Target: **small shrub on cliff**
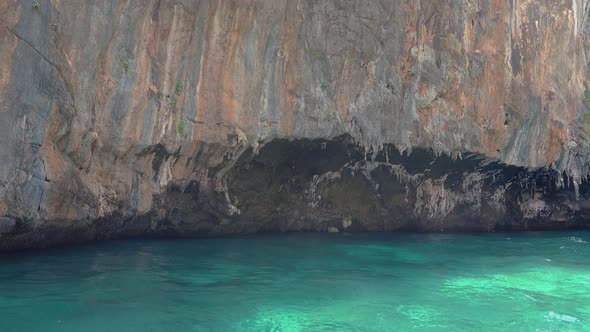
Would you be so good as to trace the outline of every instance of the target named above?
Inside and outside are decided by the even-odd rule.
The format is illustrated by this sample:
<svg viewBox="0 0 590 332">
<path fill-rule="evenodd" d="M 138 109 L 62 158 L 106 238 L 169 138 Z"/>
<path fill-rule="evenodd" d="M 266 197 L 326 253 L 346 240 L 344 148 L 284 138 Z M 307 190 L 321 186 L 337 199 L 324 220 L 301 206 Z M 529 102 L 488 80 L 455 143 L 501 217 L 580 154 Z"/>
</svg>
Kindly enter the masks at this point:
<svg viewBox="0 0 590 332">
<path fill-rule="evenodd" d="M 129 62 L 126 60 L 124 60 L 120 63 L 122 63 L 125 73 L 127 73 L 129 68 Z"/>
<path fill-rule="evenodd" d="M 582 125 L 584 133 L 586 137 L 585 138 L 587 141 L 590 140 L 590 89 L 587 82 L 584 82 L 584 98 L 583 103 L 587 110 L 583 115 L 583 123 Z"/>
<path fill-rule="evenodd" d="M 33 2 L 32 8 L 35 9 L 39 9 L 40 7 L 40 3 L 36 2 L 34 4 Z"/>
<path fill-rule="evenodd" d="M 449 33 L 446 39 L 447 47 L 455 52 L 460 52 L 461 50 L 461 43 L 457 37 L 454 33 Z"/>
<path fill-rule="evenodd" d="M 176 107 L 176 99 L 172 98 L 171 99 L 170 104 L 172 109 L 175 109 Z"/>
<path fill-rule="evenodd" d="M 186 139 L 188 137 L 188 133 L 185 132 L 185 128 L 186 124 L 183 118 L 181 118 L 178 124 L 178 130 L 179 134 L 180 134 Z"/>
<path fill-rule="evenodd" d="M 177 81 L 176 88 L 175 87 L 176 94 L 177 96 L 181 94 L 183 90 L 183 83 L 181 81 Z"/>
<path fill-rule="evenodd" d="M 315 60 L 319 60 L 320 59 L 322 54 L 321 53 L 320 51 L 316 49 L 315 51 L 314 49 L 312 53 Z"/>
<path fill-rule="evenodd" d="M 178 124 L 178 131 L 181 133 L 183 133 L 185 128 L 185 123 L 183 118 L 181 118 Z"/>
<path fill-rule="evenodd" d="M 590 89 L 587 88 L 589 87 L 586 87 L 584 93 L 584 104 L 589 111 L 590 109 Z M 586 83 L 585 84 L 586 86 Z"/>
</svg>

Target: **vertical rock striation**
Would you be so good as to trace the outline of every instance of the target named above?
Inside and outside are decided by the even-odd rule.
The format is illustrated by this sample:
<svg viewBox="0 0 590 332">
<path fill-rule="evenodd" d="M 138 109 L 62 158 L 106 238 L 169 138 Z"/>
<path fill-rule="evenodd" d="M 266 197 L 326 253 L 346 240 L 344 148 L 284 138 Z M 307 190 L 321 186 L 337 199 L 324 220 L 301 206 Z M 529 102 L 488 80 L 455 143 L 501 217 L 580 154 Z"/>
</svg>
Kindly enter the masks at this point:
<svg viewBox="0 0 590 332">
<path fill-rule="evenodd" d="M 327 230 L 336 218 L 352 228 L 371 229 L 415 228 L 424 230 L 518 228 L 551 228 L 587 225 L 585 215 L 588 199 L 585 181 L 589 171 L 590 93 L 588 82 L 588 2 L 584 0 L 446 0 L 442 1 L 282 0 L 159 0 L 125 1 L 5 0 L 0 2 L 0 248 L 17 248 L 124 235 L 191 235 L 272 230 Z M 331 145 L 336 151 L 319 149 L 315 159 L 327 158 L 328 168 L 318 164 L 302 175 L 295 165 L 292 171 L 302 190 L 281 184 L 298 195 L 277 197 L 301 200 L 304 207 L 285 214 L 265 208 L 267 201 L 244 203 L 244 167 L 277 170 L 290 151 L 307 143 Z M 348 186 L 357 196 L 331 198 L 332 209 L 315 191 L 325 183 L 339 184 L 351 170 L 366 176 L 347 179 L 358 184 Z M 431 162 L 444 158 L 446 175 L 407 171 L 416 150 Z M 484 158 L 458 178 L 451 176 L 463 167 L 462 156 Z M 269 160 L 257 161 L 257 154 L 271 143 L 282 145 Z M 409 208 L 396 188 L 394 198 L 385 200 L 380 188 L 403 186 Z M 355 211 L 339 211 L 354 199 Z M 323 210 L 323 217 L 314 216 L 310 208 Z M 437 226 L 418 226 L 434 220 Z M 368 209 L 379 201 L 380 209 Z M 494 180 L 493 171 L 504 176 Z"/>
</svg>

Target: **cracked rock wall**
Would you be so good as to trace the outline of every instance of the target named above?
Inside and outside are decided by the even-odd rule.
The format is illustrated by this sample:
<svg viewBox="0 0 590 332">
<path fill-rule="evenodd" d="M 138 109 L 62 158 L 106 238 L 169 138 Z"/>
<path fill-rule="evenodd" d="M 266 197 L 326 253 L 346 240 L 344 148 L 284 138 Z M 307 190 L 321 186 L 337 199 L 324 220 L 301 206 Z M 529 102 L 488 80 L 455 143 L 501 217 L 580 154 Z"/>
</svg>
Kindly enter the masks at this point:
<svg viewBox="0 0 590 332">
<path fill-rule="evenodd" d="M 245 150 L 256 150 L 273 139 L 332 139 L 347 133 L 371 160 L 388 144 L 404 152 L 423 148 L 458 157 L 471 151 L 509 164 L 534 168 L 548 167 L 567 174 L 568 178 L 557 177 L 560 186 L 574 185 L 577 189 L 588 174 L 590 119 L 585 101 L 587 70 L 587 26 L 588 4 L 586 0 L 452 0 L 434 1 L 412 0 L 373 1 L 353 0 L 152 0 L 128 1 L 2 0 L 0 4 L 0 216 L 7 221 L 0 228 L 4 233 L 66 227 L 83 230 L 106 218 L 123 221 L 144 216 L 149 229 L 155 221 L 168 218 L 170 211 L 165 205 L 172 188 L 199 194 L 200 199 L 210 202 L 202 214 L 220 221 L 238 212 L 228 192 L 226 175 Z M 450 202 L 428 207 L 436 215 Z M 440 186 L 435 181 L 426 195 L 437 195 Z"/>
</svg>

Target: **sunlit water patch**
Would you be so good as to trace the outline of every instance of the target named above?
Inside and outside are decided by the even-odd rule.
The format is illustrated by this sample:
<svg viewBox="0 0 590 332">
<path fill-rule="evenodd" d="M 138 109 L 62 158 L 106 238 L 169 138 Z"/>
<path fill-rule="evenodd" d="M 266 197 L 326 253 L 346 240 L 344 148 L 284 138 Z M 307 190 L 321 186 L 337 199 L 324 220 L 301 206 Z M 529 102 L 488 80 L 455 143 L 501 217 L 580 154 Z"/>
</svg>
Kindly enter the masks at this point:
<svg viewBox="0 0 590 332">
<path fill-rule="evenodd" d="M 464 331 L 497 330 L 526 331 L 590 331 L 590 232 L 564 232 L 560 233 L 514 233 L 483 235 L 416 235 L 410 234 L 374 235 L 282 235 L 236 239 L 109 242 L 69 248 L 0 256 L 0 331 L 351 331 Z"/>
</svg>

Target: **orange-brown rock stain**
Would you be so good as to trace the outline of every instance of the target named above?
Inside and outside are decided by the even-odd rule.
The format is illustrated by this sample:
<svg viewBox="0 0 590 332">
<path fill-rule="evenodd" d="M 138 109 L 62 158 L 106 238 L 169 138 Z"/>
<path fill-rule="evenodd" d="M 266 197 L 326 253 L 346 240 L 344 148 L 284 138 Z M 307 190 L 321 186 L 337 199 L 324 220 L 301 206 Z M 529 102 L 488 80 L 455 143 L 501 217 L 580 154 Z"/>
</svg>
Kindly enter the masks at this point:
<svg viewBox="0 0 590 332">
<path fill-rule="evenodd" d="M 297 85 L 298 57 L 302 55 L 297 46 L 298 38 L 297 22 L 298 18 L 293 14 L 297 12 L 297 3 L 293 1 L 288 1 L 284 10 L 284 16 L 282 26 L 283 31 L 285 31 L 281 49 L 284 57 L 285 71 L 285 82 L 284 93 L 285 105 L 283 121 L 282 123 L 283 133 L 286 137 L 292 137 L 294 128 L 293 117 L 293 113 L 294 109 L 297 105 L 298 98 L 297 93 Z"/>
<path fill-rule="evenodd" d="M 426 96 L 426 95 L 428 91 L 428 84 L 425 82 L 420 82 L 419 86 L 419 90 L 418 91 L 419 95 L 423 97 Z"/>
<path fill-rule="evenodd" d="M 205 42 L 203 53 L 203 63 L 201 68 L 200 83 L 201 87 L 198 92 L 197 101 L 196 129 L 193 133 L 193 138 L 197 140 L 205 140 L 209 133 L 212 127 L 216 129 L 215 120 L 210 118 L 212 113 L 214 114 L 215 110 L 210 108 L 211 105 L 210 100 L 214 98 L 210 90 L 214 88 L 214 84 L 217 80 L 211 72 L 211 67 L 214 66 L 215 48 L 217 9 L 216 2 L 212 2 L 208 9 L 208 18 Z"/>
<path fill-rule="evenodd" d="M 351 52 L 353 51 L 348 51 L 345 56 L 341 71 L 339 73 L 338 82 L 336 91 L 335 95 L 336 105 L 336 111 L 339 115 L 340 119 L 346 119 L 350 108 L 351 97 L 350 95 L 352 78 L 353 64 L 351 60 Z"/>
<path fill-rule="evenodd" d="M 506 98 L 506 89 L 508 85 L 506 79 L 506 73 L 504 60 L 509 50 L 505 49 L 505 41 L 510 32 L 506 29 L 509 25 L 501 16 L 491 32 L 484 37 L 477 46 L 475 45 L 477 51 L 482 52 L 486 57 L 486 61 L 476 87 L 479 99 L 474 99 L 474 105 L 477 116 L 477 122 L 479 126 L 481 139 L 480 146 L 480 151 L 489 155 L 493 155 L 504 146 L 506 138 L 505 133 L 506 128 L 504 127 L 505 117 L 504 102 Z M 490 3 L 490 10 L 499 13 L 505 10 L 506 3 L 504 1 L 496 0 Z"/>
<path fill-rule="evenodd" d="M 248 78 L 245 76 L 243 68 L 239 68 L 239 48 L 243 46 L 243 41 L 241 37 L 247 35 L 247 32 L 251 30 L 253 25 L 254 6 L 252 1 L 244 1 L 234 10 L 230 9 L 224 10 L 232 14 L 226 19 L 230 22 L 225 23 L 228 30 L 223 32 L 224 40 L 221 45 L 223 54 L 219 66 L 215 68 L 215 75 L 221 77 L 222 90 L 221 105 L 221 121 L 233 125 L 240 127 L 242 125 L 237 121 L 244 110 L 240 109 L 244 106 L 244 96 L 247 92 L 248 86 Z"/>
</svg>

